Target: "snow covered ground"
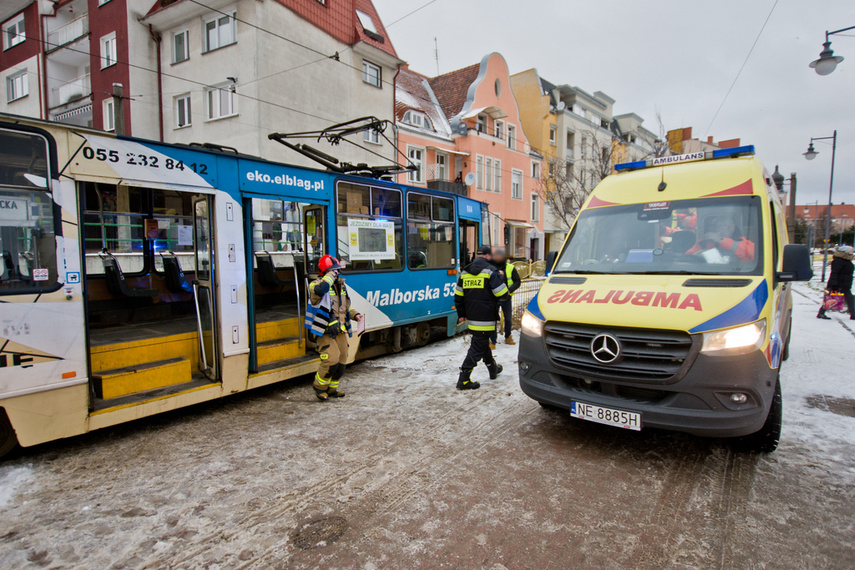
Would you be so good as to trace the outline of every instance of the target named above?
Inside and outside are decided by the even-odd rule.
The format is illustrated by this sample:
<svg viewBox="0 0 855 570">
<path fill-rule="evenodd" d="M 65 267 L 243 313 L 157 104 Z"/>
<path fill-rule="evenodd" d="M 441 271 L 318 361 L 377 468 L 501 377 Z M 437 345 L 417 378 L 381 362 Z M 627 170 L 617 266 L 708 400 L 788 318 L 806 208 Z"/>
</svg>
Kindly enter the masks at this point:
<svg viewBox="0 0 855 570">
<path fill-rule="evenodd" d="M 473 374 L 483 389 L 462 394 L 453 388 L 468 339 L 461 337 L 355 365 L 346 376 L 347 397 L 337 402 L 318 403 L 307 381 L 284 384 L 24 451 L 0 465 L 0 568 L 508 568 L 625 567 L 849 568 L 855 543 L 855 430 L 854 327 L 839 314 L 826 322 L 814 318 L 822 292 L 816 282 L 795 286 L 794 334 L 790 360 L 783 364 L 784 435 L 778 452 L 762 456 L 734 453 L 726 443 L 653 430 L 629 432 L 583 422 L 541 408 L 520 392 L 516 375 L 516 347 L 499 345 L 496 358 L 507 368 L 497 381 L 490 381 L 483 365 Z"/>
</svg>

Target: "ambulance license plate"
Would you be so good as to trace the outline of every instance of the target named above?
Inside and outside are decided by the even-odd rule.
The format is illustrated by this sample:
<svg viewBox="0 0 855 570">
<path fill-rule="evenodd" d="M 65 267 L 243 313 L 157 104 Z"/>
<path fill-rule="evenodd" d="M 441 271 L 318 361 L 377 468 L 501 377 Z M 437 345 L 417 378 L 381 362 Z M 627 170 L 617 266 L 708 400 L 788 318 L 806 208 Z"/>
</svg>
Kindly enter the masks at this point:
<svg viewBox="0 0 855 570">
<path fill-rule="evenodd" d="M 638 431 L 641 431 L 641 414 L 639 413 L 612 409 L 575 401 L 571 401 L 571 406 L 570 411 L 572 417 L 616 427 Z"/>
</svg>

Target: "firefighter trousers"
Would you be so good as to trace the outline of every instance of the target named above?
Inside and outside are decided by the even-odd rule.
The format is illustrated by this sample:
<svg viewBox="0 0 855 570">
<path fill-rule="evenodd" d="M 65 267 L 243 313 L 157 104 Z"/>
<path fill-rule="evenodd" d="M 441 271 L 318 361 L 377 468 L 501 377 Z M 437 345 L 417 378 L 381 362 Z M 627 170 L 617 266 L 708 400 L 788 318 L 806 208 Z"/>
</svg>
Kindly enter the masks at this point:
<svg viewBox="0 0 855 570">
<path fill-rule="evenodd" d="M 317 340 L 321 363 L 315 377 L 313 385 L 317 390 L 337 390 L 345 370 L 345 364 L 348 354 L 348 334 L 343 331 L 334 338 L 326 333 Z"/>
<path fill-rule="evenodd" d="M 489 345 L 490 337 L 492 333 L 488 331 L 471 331 L 471 338 L 470 347 L 461 367 L 462 370 L 473 370 L 480 360 L 483 360 L 485 364 L 489 366 L 495 362 Z"/>
</svg>

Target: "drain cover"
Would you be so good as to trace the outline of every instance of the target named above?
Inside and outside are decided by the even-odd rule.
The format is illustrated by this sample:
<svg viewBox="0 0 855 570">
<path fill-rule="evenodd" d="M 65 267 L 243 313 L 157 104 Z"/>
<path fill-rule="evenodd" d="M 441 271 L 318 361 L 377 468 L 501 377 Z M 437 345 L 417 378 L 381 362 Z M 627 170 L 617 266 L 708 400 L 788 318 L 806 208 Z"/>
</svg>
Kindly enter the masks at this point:
<svg viewBox="0 0 855 570">
<path fill-rule="evenodd" d="M 294 544 L 300 549 L 305 550 L 323 547 L 333 543 L 340 539 L 348 527 L 345 519 L 341 517 L 333 516 L 331 517 L 319 518 L 304 523 L 296 532 L 293 537 Z"/>
</svg>

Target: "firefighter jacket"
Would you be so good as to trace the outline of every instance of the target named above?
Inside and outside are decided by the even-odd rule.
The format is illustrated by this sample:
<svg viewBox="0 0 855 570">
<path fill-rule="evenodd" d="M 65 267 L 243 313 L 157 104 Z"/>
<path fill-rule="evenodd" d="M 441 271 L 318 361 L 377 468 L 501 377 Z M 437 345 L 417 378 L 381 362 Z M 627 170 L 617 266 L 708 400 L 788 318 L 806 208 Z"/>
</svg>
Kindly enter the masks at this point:
<svg viewBox="0 0 855 570">
<path fill-rule="evenodd" d="M 342 330 L 351 335 L 351 317 L 355 318 L 358 313 L 351 307 L 351 302 L 343 278 L 334 279 L 330 273 L 323 277 L 312 282 L 309 286 L 309 297 L 304 326 L 317 336 L 322 336 L 330 324 L 337 321 L 341 326 Z"/>
<path fill-rule="evenodd" d="M 514 265 L 509 260 L 505 265 L 504 271 L 509 295 L 513 295 L 515 291 L 521 286 L 521 280 L 518 272 Z"/>
<path fill-rule="evenodd" d="M 508 294 L 508 288 L 500 272 L 484 258 L 478 257 L 460 273 L 455 291 L 455 304 L 459 317 L 467 319 L 469 331 L 490 332 L 495 330 L 497 310 L 497 302 L 500 297 Z"/>
</svg>

